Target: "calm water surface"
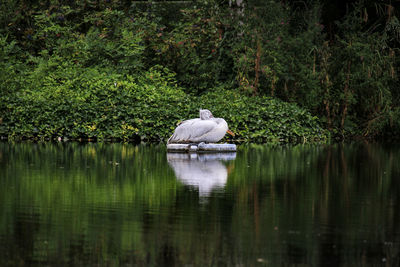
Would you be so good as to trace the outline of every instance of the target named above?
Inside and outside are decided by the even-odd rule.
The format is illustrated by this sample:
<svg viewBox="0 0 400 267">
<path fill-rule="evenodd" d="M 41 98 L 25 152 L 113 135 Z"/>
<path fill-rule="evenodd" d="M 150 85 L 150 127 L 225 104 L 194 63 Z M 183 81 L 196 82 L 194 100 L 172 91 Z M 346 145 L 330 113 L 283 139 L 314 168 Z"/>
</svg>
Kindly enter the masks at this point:
<svg viewBox="0 0 400 267">
<path fill-rule="evenodd" d="M 62 265 L 85 266 L 330 266 L 400 266 L 400 145 L 364 144 L 277 146 L 258 145 L 240 146 L 237 153 L 200 155 L 168 154 L 164 146 L 138 146 L 126 144 L 90 144 L 62 143 L 58 144 L 0 143 L 0 266 Z"/>
</svg>

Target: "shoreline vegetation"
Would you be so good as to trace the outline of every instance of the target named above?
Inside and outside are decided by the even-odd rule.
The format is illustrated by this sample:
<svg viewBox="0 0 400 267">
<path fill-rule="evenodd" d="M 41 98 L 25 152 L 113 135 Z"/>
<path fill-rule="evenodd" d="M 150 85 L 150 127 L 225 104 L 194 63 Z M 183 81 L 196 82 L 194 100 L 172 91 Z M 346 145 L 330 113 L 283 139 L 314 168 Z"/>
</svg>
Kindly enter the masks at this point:
<svg viewBox="0 0 400 267">
<path fill-rule="evenodd" d="M 233 91 L 217 90 L 198 97 L 187 95 L 176 88 L 160 91 L 161 86 L 156 85 L 148 89 L 153 91 L 140 96 L 139 92 L 145 85 L 137 85 L 126 80 L 121 80 L 116 84 L 106 85 L 99 90 L 105 94 L 104 98 L 90 101 L 81 100 L 77 103 L 72 102 L 70 97 L 70 103 L 64 104 L 65 98 L 54 98 L 50 94 L 30 97 L 23 106 L 35 103 L 37 108 L 21 110 L 18 116 L 26 119 L 23 127 L 12 127 L 13 134 L 9 138 L 19 140 L 27 139 L 38 140 L 88 140 L 105 141 L 109 140 L 139 142 L 165 142 L 173 132 L 177 124 L 184 118 L 191 118 L 198 117 L 198 109 L 203 106 L 212 108 L 213 112 L 228 121 L 230 129 L 240 138 L 229 137 L 226 141 L 235 142 L 292 142 L 302 140 L 327 142 L 329 133 L 320 126 L 318 118 L 294 104 L 290 104 L 274 98 L 266 97 L 249 97 Z M 108 111 L 110 100 L 114 101 L 112 113 Z M 53 113 L 62 115 L 62 124 L 59 118 L 52 117 Z M 100 96 L 99 92 L 87 94 Z M 44 104 L 49 108 L 43 113 Z M 112 98 L 107 95 L 116 93 Z M 151 95 L 152 101 L 148 102 Z"/>
<path fill-rule="evenodd" d="M 300 5 L 283 1 L 257 1 L 201 0 L 197 1 L 133 2 L 118 0 L 96 1 L 20 1 L 6 0 L 0 9 L 0 140 L 68 141 L 95 141 L 165 142 L 180 121 L 198 116 L 198 110 L 205 107 L 224 119 L 236 136 L 223 139 L 228 142 L 281 143 L 309 143 L 356 138 L 375 139 L 397 139 L 400 132 L 400 84 L 398 79 L 400 34 L 399 11 L 384 1 L 350 1 L 344 6 L 332 7 L 329 1 L 306 1 Z"/>
</svg>

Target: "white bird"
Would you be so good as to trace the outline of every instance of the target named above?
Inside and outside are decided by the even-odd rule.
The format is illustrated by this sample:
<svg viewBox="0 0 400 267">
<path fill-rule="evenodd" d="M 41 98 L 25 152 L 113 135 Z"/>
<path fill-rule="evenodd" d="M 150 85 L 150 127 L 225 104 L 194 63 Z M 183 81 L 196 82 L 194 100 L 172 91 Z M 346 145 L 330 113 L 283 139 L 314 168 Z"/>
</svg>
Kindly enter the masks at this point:
<svg viewBox="0 0 400 267">
<path fill-rule="evenodd" d="M 200 118 L 192 119 L 181 122 L 175 130 L 173 135 L 168 139 L 168 144 L 173 143 L 198 143 L 202 142 L 209 143 L 213 143 L 217 142 L 223 138 L 227 132 L 234 136 L 234 133 L 229 130 L 227 124 L 225 120 L 221 118 L 214 118 L 211 112 L 205 108 L 200 111 Z"/>
</svg>

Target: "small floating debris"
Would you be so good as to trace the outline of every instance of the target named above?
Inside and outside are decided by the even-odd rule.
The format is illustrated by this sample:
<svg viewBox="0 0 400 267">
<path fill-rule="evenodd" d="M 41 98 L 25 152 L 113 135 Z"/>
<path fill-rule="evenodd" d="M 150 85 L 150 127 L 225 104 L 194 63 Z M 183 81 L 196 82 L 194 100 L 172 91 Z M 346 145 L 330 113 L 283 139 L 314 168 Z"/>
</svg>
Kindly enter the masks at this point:
<svg viewBox="0 0 400 267">
<path fill-rule="evenodd" d="M 234 144 L 225 144 L 227 143 L 222 144 L 208 143 L 208 144 L 201 142 L 203 143 L 195 144 L 168 144 L 166 149 L 170 152 L 207 152 L 211 153 L 216 152 L 232 152 L 236 151 L 236 145 Z"/>
</svg>

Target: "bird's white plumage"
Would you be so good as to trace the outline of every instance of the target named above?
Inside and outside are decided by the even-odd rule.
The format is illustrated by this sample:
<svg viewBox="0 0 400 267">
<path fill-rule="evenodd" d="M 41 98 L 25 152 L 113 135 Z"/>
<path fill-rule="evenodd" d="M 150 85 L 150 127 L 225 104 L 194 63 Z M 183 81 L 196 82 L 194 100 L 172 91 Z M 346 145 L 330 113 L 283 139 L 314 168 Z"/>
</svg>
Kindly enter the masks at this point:
<svg viewBox="0 0 400 267">
<path fill-rule="evenodd" d="M 228 130 L 228 126 L 225 120 L 221 118 L 214 118 L 209 110 L 200 110 L 200 118 L 187 120 L 182 122 L 175 130 L 173 135 L 169 138 L 168 143 L 197 143 L 201 142 L 212 143 L 217 142 L 222 139 Z"/>
</svg>

